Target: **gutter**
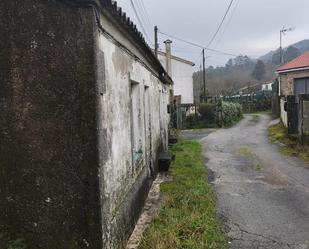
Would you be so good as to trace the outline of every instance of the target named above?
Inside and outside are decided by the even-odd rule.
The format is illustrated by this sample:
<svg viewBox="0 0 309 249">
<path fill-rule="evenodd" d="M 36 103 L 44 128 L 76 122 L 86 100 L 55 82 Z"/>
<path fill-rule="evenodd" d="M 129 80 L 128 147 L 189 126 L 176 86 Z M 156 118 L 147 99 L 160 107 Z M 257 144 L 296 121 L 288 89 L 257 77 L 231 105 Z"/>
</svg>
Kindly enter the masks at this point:
<svg viewBox="0 0 309 249">
<path fill-rule="evenodd" d="M 149 46 L 146 42 L 144 38 L 142 33 L 138 31 L 137 26 L 127 17 L 125 12 L 123 12 L 121 8 L 117 6 L 117 2 L 112 0 L 57 0 L 75 6 L 90 7 L 94 7 L 96 14 L 96 18 L 97 24 L 101 30 L 105 32 L 111 38 L 128 51 L 131 51 L 115 39 L 112 35 L 105 31 L 100 22 L 99 12 L 103 15 L 107 16 L 113 24 L 114 23 L 122 32 L 126 31 L 128 38 L 137 48 L 143 54 L 145 58 L 155 69 L 159 75 L 158 77 L 163 83 L 171 85 L 173 84 L 173 80 L 169 77 L 166 71 L 154 54 Z M 135 58 L 141 60 L 134 55 Z"/>
<path fill-rule="evenodd" d="M 291 72 L 301 71 L 305 70 L 309 70 L 309 67 L 302 67 L 300 68 L 289 69 L 283 70 L 277 70 L 276 72 L 279 74 Z"/>
</svg>

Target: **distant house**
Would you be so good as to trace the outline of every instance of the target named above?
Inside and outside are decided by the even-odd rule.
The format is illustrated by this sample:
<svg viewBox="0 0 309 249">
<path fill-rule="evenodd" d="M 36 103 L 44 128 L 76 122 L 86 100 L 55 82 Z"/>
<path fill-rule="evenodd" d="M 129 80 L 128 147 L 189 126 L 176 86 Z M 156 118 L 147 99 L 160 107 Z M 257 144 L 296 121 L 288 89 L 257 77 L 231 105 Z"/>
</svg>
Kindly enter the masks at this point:
<svg viewBox="0 0 309 249">
<path fill-rule="evenodd" d="M 272 86 L 273 82 L 268 83 L 262 84 L 262 89 L 260 90 L 265 91 L 272 91 Z"/>
<path fill-rule="evenodd" d="M 248 85 L 238 90 L 238 92 L 240 95 L 247 94 L 253 94 L 259 91 L 261 91 L 262 87 L 261 84 L 257 84 L 251 85 L 249 82 Z"/>
<path fill-rule="evenodd" d="M 309 94 L 309 52 L 307 52 L 288 63 L 284 65 L 277 69 L 277 73 L 279 77 L 279 95 L 282 96 L 294 95 L 303 94 Z"/>
<path fill-rule="evenodd" d="M 192 62 L 179 57 L 177 57 L 171 54 L 171 40 L 165 41 L 166 48 L 166 52 L 158 51 L 158 58 L 172 79 L 174 83 L 174 96 L 179 96 L 181 105 L 190 105 L 194 104 L 193 83 L 193 66 L 196 65 Z"/>
</svg>

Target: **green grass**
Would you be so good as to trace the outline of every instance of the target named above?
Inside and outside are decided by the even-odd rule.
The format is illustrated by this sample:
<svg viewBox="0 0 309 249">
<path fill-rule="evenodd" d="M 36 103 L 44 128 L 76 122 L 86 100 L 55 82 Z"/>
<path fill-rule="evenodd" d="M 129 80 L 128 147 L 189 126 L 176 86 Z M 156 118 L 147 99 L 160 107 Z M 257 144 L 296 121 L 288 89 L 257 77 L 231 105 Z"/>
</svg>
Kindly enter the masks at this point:
<svg viewBox="0 0 309 249">
<path fill-rule="evenodd" d="M 3 233 L 0 233 L 0 248 L 3 249 L 26 249 L 26 247 L 23 240 L 19 239 L 15 240 L 13 240 L 7 235 Z"/>
<path fill-rule="evenodd" d="M 309 147 L 305 145 L 301 145 L 297 137 L 293 136 L 287 134 L 287 130 L 286 129 L 282 123 L 281 123 L 268 127 L 268 129 L 270 142 L 274 143 L 274 142 L 278 141 L 284 145 L 280 150 L 282 154 L 290 156 L 294 156 L 302 158 L 305 162 L 309 163 Z"/>
<path fill-rule="evenodd" d="M 176 161 L 172 163 L 171 170 L 173 181 L 161 185 L 161 190 L 165 196 L 166 202 L 159 215 L 152 223 L 145 233 L 140 248 L 145 249 L 206 249 L 210 248 L 215 249 L 222 249 L 226 248 L 226 239 L 220 228 L 216 211 L 215 198 L 211 188 L 207 180 L 207 173 L 203 163 L 201 144 L 195 141 L 181 141 L 173 146 L 172 150 L 176 156 Z"/>
<path fill-rule="evenodd" d="M 239 154 L 244 157 L 252 157 L 252 153 L 249 148 L 246 148 L 244 147 L 239 149 Z"/>
</svg>

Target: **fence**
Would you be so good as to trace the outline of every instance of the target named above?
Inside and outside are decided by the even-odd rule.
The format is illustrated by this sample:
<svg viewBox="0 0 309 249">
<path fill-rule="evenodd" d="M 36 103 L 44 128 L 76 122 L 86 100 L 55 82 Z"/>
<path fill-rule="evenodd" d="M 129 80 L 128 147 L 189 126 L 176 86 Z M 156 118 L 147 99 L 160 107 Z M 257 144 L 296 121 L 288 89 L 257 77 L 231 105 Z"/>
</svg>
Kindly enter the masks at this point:
<svg viewBox="0 0 309 249">
<path fill-rule="evenodd" d="M 308 143 L 309 141 L 309 95 L 307 94 L 305 95 L 299 95 L 299 132 L 302 143 Z"/>
<path fill-rule="evenodd" d="M 275 118 L 279 118 L 281 115 L 281 100 L 279 96 L 277 95 L 273 95 L 271 99 L 272 111 L 272 116 Z"/>
<path fill-rule="evenodd" d="M 281 99 L 280 102 L 280 106 L 281 114 L 280 116 L 283 123 L 286 128 L 288 127 L 287 113 L 286 109 L 287 101 L 283 99 Z"/>
<path fill-rule="evenodd" d="M 280 101 L 281 111 L 281 119 L 283 123 L 288 129 L 288 134 L 293 134 L 298 135 L 302 143 L 309 143 L 309 94 L 304 94 L 302 95 L 291 95 L 281 99 Z"/>
<path fill-rule="evenodd" d="M 248 113 L 252 112 L 261 111 L 271 110 L 272 106 L 272 92 L 268 91 L 258 91 L 258 92 L 250 94 L 238 95 L 228 96 L 224 96 L 223 99 L 224 101 L 238 103 L 242 105 L 243 109 L 243 111 Z"/>
</svg>

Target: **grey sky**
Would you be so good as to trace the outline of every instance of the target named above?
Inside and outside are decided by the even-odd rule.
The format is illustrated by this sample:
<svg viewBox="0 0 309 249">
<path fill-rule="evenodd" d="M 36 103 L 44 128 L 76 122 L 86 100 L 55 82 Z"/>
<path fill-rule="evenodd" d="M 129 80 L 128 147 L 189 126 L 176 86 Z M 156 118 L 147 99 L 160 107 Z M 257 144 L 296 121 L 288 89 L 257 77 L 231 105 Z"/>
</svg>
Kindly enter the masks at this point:
<svg viewBox="0 0 309 249">
<path fill-rule="evenodd" d="M 256 58 L 266 53 L 279 47 L 279 30 L 284 26 L 297 28 L 292 32 L 288 33 L 283 39 L 283 45 L 285 46 L 304 39 L 309 39 L 309 0 L 235 0 L 232 7 L 219 34 L 211 46 L 212 48 L 235 54 L 241 54 Z M 142 1 L 148 13 L 152 24 L 156 24 L 160 30 L 199 44 L 206 45 L 209 41 L 216 30 L 231 0 L 133 0 L 140 14 L 142 8 L 139 8 Z M 200 49 L 192 47 L 180 42 L 174 41 L 173 46 L 173 53 L 177 55 L 194 61 L 199 66 L 201 62 Z M 211 57 L 207 59 L 207 65 L 223 65 L 230 57 L 210 52 L 207 53 Z M 117 0 L 118 4 L 126 11 L 133 21 L 139 26 L 131 5 L 130 0 Z M 163 48 L 162 41 L 168 38 L 160 34 L 160 47 Z M 150 38 L 153 37 L 152 27 L 147 25 Z M 146 18 L 143 20 L 147 24 Z"/>
</svg>

